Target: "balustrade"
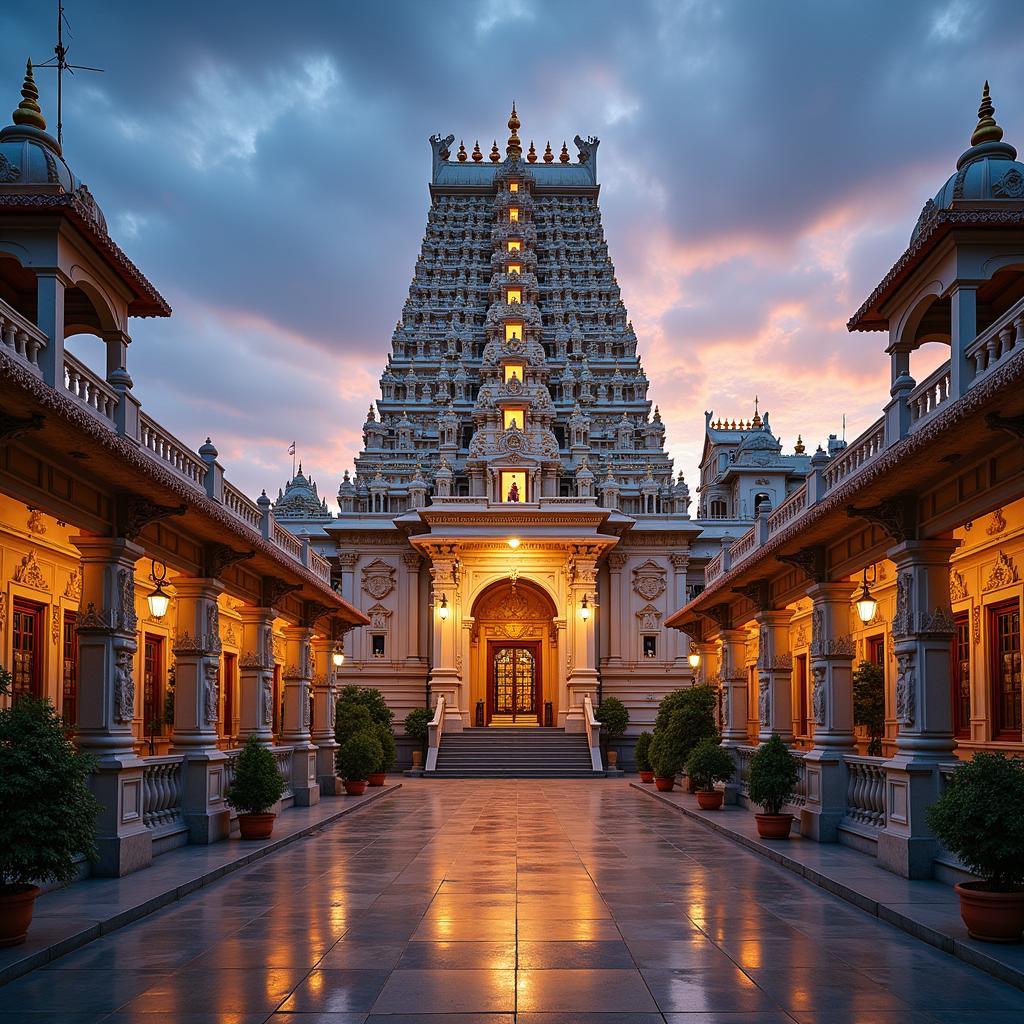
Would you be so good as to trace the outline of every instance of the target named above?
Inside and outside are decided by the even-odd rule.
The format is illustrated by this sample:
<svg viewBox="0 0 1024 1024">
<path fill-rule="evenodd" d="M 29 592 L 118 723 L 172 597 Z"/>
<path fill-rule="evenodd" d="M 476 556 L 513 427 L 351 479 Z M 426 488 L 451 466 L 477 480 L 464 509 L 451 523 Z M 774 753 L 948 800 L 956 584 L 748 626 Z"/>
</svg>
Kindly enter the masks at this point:
<svg viewBox="0 0 1024 1024">
<path fill-rule="evenodd" d="M 731 566 L 755 549 L 757 539 L 755 527 L 751 527 L 748 531 L 730 545 L 729 550 L 730 562 Z"/>
<path fill-rule="evenodd" d="M 181 819 L 182 809 L 182 778 L 183 756 L 168 755 L 168 756 L 145 758 L 143 772 L 143 820 L 146 827 L 152 831 L 177 822 Z"/>
<path fill-rule="evenodd" d="M 277 746 L 271 748 L 279 771 L 285 783 L 285 789 L 282 795 L 282 799 L 293 797 L 292 780 L 292 760 L 293 748 L 289 746 Z"/>
<path fill-rule="evenodd" d="M 707 565 L 705 569 L 705 585 L 708 586 L 716 580 L 722 573 L 723 553 L 719 552 Z"/>
<path fill-rule="evenodd" d="M 975 340 L 969 344 L 966 350 L 967 358 L 974 364 L 975 380 L 986 375 L 1013 352 L 1019 351 L 1024 342 L 1024 299 L 1020 299 L 991 325 L 979 334 Z"/>
<path fill-rule="evenodd" d="M 873 828 L 881 828 L 885 822 L 885 758 L 845 755 L 844 760 L 847 767 L 847 801 L 846 816 L 854 822 Z"/>
<path fill-rule="evenodd" d="M 203 489 L 206 467 L 202 460 L 185 445 L 163 428 L 145 413 L 140 413 L 141 447 L 156 459 L 185 477 L 199 489 Z"/>
<path fill-rule="evenodd" d="M 877 421 L 857 439 L 832 459 L 822 473 L 825 493 L 833 489 L 841 482 L 880 454 L 884 446 L 884 418 Z"/>
<path fill-rule="evenodd" d="M 232 485 L 224 481 L 224 507 L 244 523 L 259 532 L 261 528 L 262 518 L 262 513 L 257 504 Z"/>
<path fill-rule="evenodd" d="M 768 536 L 775 534 L 807 508 L 807 487 L 805 482 L 796 490 L 775 510 L 770 515 L 768 521 Z"/>
<path fill-rule="evenodd" d="M 26 364 L 37 374 L 41 372 L 38 363 L 39 354 L 47 347 L 47 337 L 42 331 L 0 298 L 0 342 L 9 355 L 13 355 Z"/>
<path fill-rule="evenodd" d="M 119 400 L 113 388 L 87 367 L 69 353 L 65 351 L 64 360 L 64 369 L 65 387 L 67 392 L 106 421 L 110 426 L 114 426 L 115 413 Z"/>
<path fill-rule="evenodd" d="M 951 372 L 948 362 L 936 370 L 910 393 L 907 400 L 911 416 L 911 430 L 937 410 L 939 406 L 946 402 L 950 396 Z"/>
</svg>

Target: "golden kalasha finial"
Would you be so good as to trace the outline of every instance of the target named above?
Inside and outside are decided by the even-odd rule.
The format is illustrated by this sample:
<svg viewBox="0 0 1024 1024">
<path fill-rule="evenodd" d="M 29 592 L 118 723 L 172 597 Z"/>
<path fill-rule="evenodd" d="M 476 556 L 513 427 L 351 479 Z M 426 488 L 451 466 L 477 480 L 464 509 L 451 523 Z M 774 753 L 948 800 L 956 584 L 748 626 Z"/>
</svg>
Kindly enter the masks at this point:
<svg viewBox="0 0 1024 1024">
<path fill-rule="evenodd" d="M 1000 141 L 1003 136 L 1003 130 L 996 122 L 994 118 L 995 109 L 990 96 L 989 84 L 987 79 L 984 84 L 982 96 L 978 111 L 979 120 L 971 138 L 971 146 L 983 143 Z"/>
<path fill-rule="evenodd" d="M 796 444 L 794 447 L 794 454 L 799 455 L 804 454 L 806 450 L 804 445 L 802 441 L 802 435 L 798 435 L 798 439 Z"/>
<path fill-rule="evenodd" d="M 461 139 L 460 142 L 460 146 L 457 155 L 457 160 L 460 162 L 466 162 L 468 158 L 464 143 Z"/>
<path fill-rule="evenodd" d="M 553 162 L 554 158 L 549 140 L 546 145 L 545 151 L 543 156 L 543 160 L 545 163 L 549 163 Z"/>
<path fill-rule="evenodd" d="M 538 160 L 537 156 L 533 141 L 531 140 L 527 156 L 527 161 L 530 163 L 534 163 Z"/>
<path fill-rule="evenodd" d="M 489 157 L 492 162 L 500 162 L 501 159 L 499 151 L 495 140 L 493 140 L 492 147 Z"/>
<path fill-rule="evenodd" d="M 11 116 L 14 124 L 34 127 L 46 131 L 46 123 L 38 103 L 39 92 L 34 81 L 32 62 L 28 59 L 21 94 L 23 98 Z"/>
<path fill-rule="evenodd" d="M 483 156 L 479 146 L 478 139 L 475 144 L 473 149 L 472 158 L 474 162 L 479 162 L 483 160 Z"/>
<path fill-rule="evenodd" d="M 517 115 L 514 101 L 511 115 L 507 123 L 510 130 L 510 135 L 507 144 L 507 156 L 511 159 L 519 159 L 522 155 L 522 151 L 521 142 L 517 133 L 520 126 L 520 121 Z"/>
<path fill-rule="evenodd" d="M 762 420 L 759 414 L 759 400 L 757 395 L 755 395 L 755 413 L 751 423 L 752 427 L 759 428 L 762 426 Z"/>
<path fill-rule="evenodd" d="M 563 144 L 559 158 L 559 162 L 566 163 L 570 162 L 570 157 L 568 152 L 566 143 L 563 140 Z"/>
</svg>

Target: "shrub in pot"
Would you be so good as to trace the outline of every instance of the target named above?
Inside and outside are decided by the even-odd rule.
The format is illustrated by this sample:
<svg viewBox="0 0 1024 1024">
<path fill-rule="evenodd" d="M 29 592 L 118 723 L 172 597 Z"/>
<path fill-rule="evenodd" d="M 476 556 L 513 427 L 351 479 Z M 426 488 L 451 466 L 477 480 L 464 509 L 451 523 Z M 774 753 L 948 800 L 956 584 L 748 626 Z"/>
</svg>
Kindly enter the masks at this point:
<svg viewBox="0 0 1024 1024">
<path fill-rule="evenodd" d="M 971 936 L 984 941 L 1005 942 L 1020 941 L 1024 928 L 1024 761 L 997 753 L 980 753 L 958 765 L 945 792 L 926 812 L 928 824 L 942 843 L 979 881 L 956 884 L 955 888 L 960 898 L 961 915 Z"/>
<path fill-rule="evenodd" d="M 751 801 L 762 807 L 763 813 L 755 815 L 759 836 L 768 839 L 785 839 L 789 837 L 793 815 L 782 813 L 782 807 L 792 799 L 799 777 L 798 763 L 778 734 L 773 734 L 769 741 L 761 745 L 753 755 L 750 762 L 749 795 Z"/>
<path fill-rule="evenodd" d="M 413 749 L 413 768 L 422 767 L 424 752 L 429 734 L 429 724 L 433 717 L 433 712 L 427 708 L 416 708 L 407 715 L 404 722 L 404 726 L 406 735 L 419 743 L 419 749 Z"/>
<path fill-rule="evenodd" d="M 867 729 L 869 740 L 867 748 L 867 756 L 880 756 L 882 752 L 881 738 L 884 732 L 885 718 L 885 697 L 884 692 L 885 680 L 883 667 L 873 662 L 860 661 L 852 676 L 854 723 Z"/>
<path fill-rule="evenodd" d="M 653 783 L 654 777 L 650 757 L 650 748 L 652 737 L 651 733 L 647 731 L 642 731 L 637 738 L 634 755 L 642 783 Z"/>
<path fill-rule="evenodd" d="M 617 752 L 609 749 L 610 743 L 625 733 L 629 723 L 629 711 L 618 698 L 612 697 L 603 698 L 601 703 L 595 711 L 595 716 L 601 724 L 601 736 L 605 751 L 605 762 L 613 768 L 617 762 Z"/>
<path fill-rule="evenodd" d="M 271 836 L 276 815 L 270 810 L 283 794 L 285 785 L 273 753 L 254 736 L 250 736 L 239 754 L 233 780 L 225 792 L 225 801 L 238 812 L 240 838 L 247 840 L 265 839 Z"/>
<path fill-rule="evenodd" d="M 342 779 L 348 795 L 362 795 L 365 791 L 369 776 L 383 760 L 383 753 L 378 737 L 372 729 L 364 729 L 351 736 L 336 752 L 336 765 L 338 773 Z"/>
<path fill-rule="evenodd" d="M 0 709 L 0 946 L 13 946 L 25 941 L 40 883 L 70 883 L 77 875 L 79 854 L 95 860 L 95 818 L 100 808 L 87 783 L 93 758 L 78 752 L 66 735 L 66 724 L 48 700 L 20 696 L 10 708 Z M 10 674 L 0 666 L 0 693 L 9 690 Z"/>
<path fill-rule="evenodd" d="M 669 791 L 673 789 L 676 776 L 682 768 L 690 749 L 688 745 L 689 735 L 686 728 L 686 717 L 683 709 L 677 709 L 669 717 L 666 725 L 661 730 L 656 729 L 652 739 L 649 754 L 656 786 L 661 791 Z"/>
<path fill-rule="evenodd" d="M 360 702 L 356 701 L 339 699 L 336 703 L 335 710 L 335 740 L 341 745 L 358 732 L 374 729 L 375 723 L 368 708 Z"/>
<path fill-rule="evenodd" d="M 674 727 L 679 733 L 682 752 L 680 770 L 693 749 L 703 738 L 719 736 L 715 715 L 718 698 L 716 689 L 705 685 L 676 690 L 664 698 L 659 706 L 654 733 L 668 729 L 670 722 L 674 722 Z"/>
<path fill-rule="evenodd" d="M 724 798 L 724 792 L 714 788 L 716 782 L 727 782 L 734 776 L 735 766 L 732 755 L 720 745 L 718 739 L 709 737 L 700 741 L 690 754 L 686 762 L 686 769 L 688 777 L 694 784 L 700 809 L 710 810 L 721 808 Z"/>
<path fill-rule="evenodd" d="M 381 747 L 382 756 L 375 771 L 371 772 L 368 778 L 368 786 L 383 786 L 386 780 L 386 775 L 394 766 L 397 756 L 395 739 L 390 725 L 379 722 L 373 726 L 373 731 Z"/>
<path fill-rule="evenodd" d="M 336 699 L 337 703 L 351 703 L 363 706 L 368 712 L 372 720 L 376 723 L 391 725 L 394 717 L 394 713 L 387 704 L 382 692 L 378 689 L 371 687 L 361 687 L 354 685 L 347 685 L 339 690 Z"/>
</svg>

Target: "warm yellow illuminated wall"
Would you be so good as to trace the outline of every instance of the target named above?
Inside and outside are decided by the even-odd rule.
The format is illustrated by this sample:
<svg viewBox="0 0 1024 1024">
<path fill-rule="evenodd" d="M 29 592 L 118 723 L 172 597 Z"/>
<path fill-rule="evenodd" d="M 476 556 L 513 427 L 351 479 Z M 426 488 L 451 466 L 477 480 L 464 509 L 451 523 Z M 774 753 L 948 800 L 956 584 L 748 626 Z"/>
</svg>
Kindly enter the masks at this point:
<svg viewBox="0 0 1024 1024">
<path fill-rule="evenodd" d="M 510 288 L 507 290 L 506 301 L 510 304 L 519 304 L 522 300 L 522 293 L 520 288 Z"/>
<path fill-rule="evenodd" d="M 519 186 L 518 182 L 510 182 L 509 187 L 509 192 L 515 193 L 519 191 Z"/>
<path fill-rule="evenodd" d="M 504 380 L 506 383 L 513 379 L 516 379 L 522 382 L 524 378 L 524 369 L 522 364 L 512 363 L 504 365 Z"/>
<path fill-rule="evenodd" d="M 514 428 L 522 429 L 525 424 L 525 410 L 521 408 L 507 408 L 503 410 L 503 426 L 506 430 Z"/>
<path fill-rule="evenodd" d="M 507 252 L 517 252 L 521 251 L 521 242 L 518 240 L 509 240 L 507 243 Z"/>
<path fill-rule="evenodd" d="M 519 222 L 519 209 L 515 207 L 511 207 L 509 210 L 509 218 L 510 222 Z"/>
<path fill-rule="evenodd" d="M 527 501 L 526 478 L 526 471 L 518 471 L 502 470 L 500 476 L 500 500 L 505 503 L 512 500 Z M 514 486 L 516 490 L 515 497 L 512 494 Z"/>
<path fill-rule="evenodd" d="M 505 341 L 516 339 L 522 340 L 523 335 L 523 325 L 520 323 L 510 323 L 505 325 Z"/>
</svg>

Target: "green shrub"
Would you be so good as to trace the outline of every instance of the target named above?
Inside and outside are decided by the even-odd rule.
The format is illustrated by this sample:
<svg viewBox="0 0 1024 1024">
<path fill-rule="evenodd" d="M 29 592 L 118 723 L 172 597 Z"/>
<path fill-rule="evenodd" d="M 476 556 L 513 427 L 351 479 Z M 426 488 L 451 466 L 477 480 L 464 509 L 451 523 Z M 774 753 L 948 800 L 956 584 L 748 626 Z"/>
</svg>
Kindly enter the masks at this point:
<svg viewBox="0 0 1024 1024">
<path fill-rule="evenodd" d="M 798 763 L 778 734 L 773 734 L 770 740 L 760 746 L 750 759 L 749 796 L 752 802 L 762 807 L 765 814 L 780 815 L 782 806 L 790 801 L 795 791 L 799 776 Z"/>
<path fill-rule="evenodd" d="M 259 742 L 255 736 L 250 736 L 239 755 L 233 780 L 225 792 L 225 801 L 241 814 L 265 814 L 280 799 L 286 787 L 273 754 L 269 748 Z"/>
<path fill-rule="evenodd" d="M 595 711 L 595 716 L 601 724 L 601 728 L 608 740 L 616 739 L 624 734 L 629 724 L 630 716 L 627 708 L 618 698 L 608 697 L 603 699 Z"/>
<path fill-rule="evenodd" d="M 335 708 L 335 740 L 342 745 L 355 734 L 362 731 L 372 730 L 376 724 L 368 708 L 360 701 L 338 701 Z"/>
<path fill-rule="evenodd" d="M 697 791 L 713 791 L 715 782 L 728 782 L 734 775 L 735 765 L 732 755 L 720 745 L 717 739 L 708 737 L 700 741 L 690 754 L 686 762 L 687 776 L 694 784 Z"/>
<path fill-rule="evenodd" d="M 0 891 L 37 883 L 69 883 L 78 873 L 77 855 L 84 854 L 89 860 L 95 860 L 95 818 L 100 808 L 89 787 L 88 778 L 94 759 L 78 751 L 65 735 L 65 723 L 49 701 L 20 696 L 10 708 L 0 709 Z"/>
<path fill-rule="evenodd" d="M 382 692 L 376 688 L 347 685 L 340 690 L 337 697 L 337 703 L 351 703 L 360 704 L 366 708 L 375 723 L 391 725 L 394 717 L 394 713 L 387 704 Z"/>
<path fill-rule="evenodd" d="M 673 730 L 675 735 L 670 743 L 662 742 L 661 747 L 669 747 L 679 755 L 678 770 L 680 770 L 691 752 L 702 739 L 712 737 L 717 739 L 718 731 L 715 716 L 715 709 L 717 705 L 717 691 L 707 686 L 698 686 L 675 691 L 664 698 L 659 706 L 651 749 L 651 760 L 654 761 L 654 743 L 660 734 Z"/>
<path fill-rule="evenodd" d="M 382 762 L 384 755 L 378 738 L 372 727 L 353 734 L 336 752 L 336 768 L 342 779 L 349 781 L 365 781 L 371 773 L 379 770 L 377 766 Z"/>
<path fill-rule="evenodd" d="M 433 710 L 426 708 L 416 708 L 407 715 L 404 721 L 405 735 L 425 746 L 429 735 L 429 724 L 433 717 Z"/>
<path fill-rule="evenodd" d="M 655 776 L 665 778 L 674 778 L 682 768 L 691 748 L 687 740 L 685 714 L 684 709 L 677 709 L 670 716 L 665 726 L 653 734 L 649 752 L 650 760 Z"/>
<path fill-rule="evenodd" d="M 650 749 L 652 737 L 651 733 L 647 731 L 643 731 L 639 735 L 636 742 L 634 754 L 636 764 L 638 771 L 651 771 Z"/>
<path fill-rule="evenodd" d="M 394 735 L 390 726 L 379 722 L 374 725 L 374 732 L 381 747 L 382 753 L 382 759 L 376 771 L 389 772 L 395 765 L 397 758 L 397 749 Z"/>
<path fill-rule="evenodd" d="M 945 792 L 926 812 L 928 824 L 947 849 L 956 856 L 967 869 L 982 879 L 991 890 L 998 892 L 1018 891 L 1024 887 L 1024 760 L 1004 756 L 1000 753 L 977 753 L 973 758 L 958 765 Z"/>
<path fill-rule="evenodd" d="M 869 736 L 867 751 L 868 756 L 879 756 L 882 752 L 881 738 L 884 733 L 885 715 L 885 679 L 883 667 L 873 662 L 860 661 L 852 676 L 854 721 L 856 725 L 865 727 Z"/>
</svg>

